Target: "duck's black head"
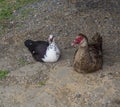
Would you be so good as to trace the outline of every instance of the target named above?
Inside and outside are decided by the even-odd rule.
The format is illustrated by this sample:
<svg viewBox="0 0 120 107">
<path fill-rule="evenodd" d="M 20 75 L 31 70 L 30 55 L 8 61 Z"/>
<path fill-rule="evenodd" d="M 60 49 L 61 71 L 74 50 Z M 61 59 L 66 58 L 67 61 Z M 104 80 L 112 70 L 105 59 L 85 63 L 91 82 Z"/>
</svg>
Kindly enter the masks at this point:
<svg viewBox="0 0 120 107">
<path fill-rule="evenodd" d="M 35 49 L 35 45 L 36 47 L 35 42 L 35 41 L 30 40 L 26 40 L 24 43 L 24 44 L 32 54 L 36 51 L 34 51 Z"/>
<path fill-rule="evenodd" d="M 34 41 L 30 40 L 27 40 L 24 42 L 25 46 L 29 48 L 29 47 L 33 46 Z"/>
</svg>

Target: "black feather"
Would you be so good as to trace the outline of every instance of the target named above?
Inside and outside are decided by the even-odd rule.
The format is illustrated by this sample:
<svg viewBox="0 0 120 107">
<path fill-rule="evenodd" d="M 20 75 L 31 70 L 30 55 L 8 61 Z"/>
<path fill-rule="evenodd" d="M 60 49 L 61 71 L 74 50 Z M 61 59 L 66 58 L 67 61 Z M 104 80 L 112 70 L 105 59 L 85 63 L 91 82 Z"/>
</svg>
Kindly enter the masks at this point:
<svg viewBox="0 0 120 107">
<path fill-rule="evenodd" d="M 44 59 L 44 55 L 46 54 L 47 47 L 49 46 L 49 43 L 45 41 L 38 41 L 26 40 L 24 43 L 24 44 L 28 49 L 31 53 L 35 60 L 38 61 L 43 62 L 42 59 L 43 57 Z"/>
</svg>

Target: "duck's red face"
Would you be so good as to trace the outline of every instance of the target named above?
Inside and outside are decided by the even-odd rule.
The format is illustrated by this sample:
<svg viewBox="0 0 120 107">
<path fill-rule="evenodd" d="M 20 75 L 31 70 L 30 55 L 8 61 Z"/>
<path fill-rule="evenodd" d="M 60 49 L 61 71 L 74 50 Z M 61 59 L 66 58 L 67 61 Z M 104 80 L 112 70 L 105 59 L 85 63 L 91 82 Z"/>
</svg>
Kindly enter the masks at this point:
<svg viewBox="0 0 120 107">
<path fill-rule="evenodd" d="M 76 37 L 74 41 L 73 41 L 71 45 L 74 46 L 80 43 L 84 38 L 82 35 L 80 35 Z"/>
</svg>

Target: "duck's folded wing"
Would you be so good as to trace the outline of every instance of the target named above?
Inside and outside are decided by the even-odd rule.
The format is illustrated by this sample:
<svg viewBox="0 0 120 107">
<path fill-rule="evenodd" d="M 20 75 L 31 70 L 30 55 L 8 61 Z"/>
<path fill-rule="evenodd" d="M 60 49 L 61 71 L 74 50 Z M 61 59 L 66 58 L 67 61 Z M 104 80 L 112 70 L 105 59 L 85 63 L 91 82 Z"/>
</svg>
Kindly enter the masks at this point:
<svg viewBox="0 0 120 107">
<path fill-rule="evenodd" d="M 35 55 L 36 53 L 39 57 L 40 58 L 44 58 L 44 56 L 46 53 L 47 47 L 50 45 L 46 42 L 45 44 L 45 41 L 43 45 L 42 43 L 36 46 L 35 51 Z"/>
</svg>

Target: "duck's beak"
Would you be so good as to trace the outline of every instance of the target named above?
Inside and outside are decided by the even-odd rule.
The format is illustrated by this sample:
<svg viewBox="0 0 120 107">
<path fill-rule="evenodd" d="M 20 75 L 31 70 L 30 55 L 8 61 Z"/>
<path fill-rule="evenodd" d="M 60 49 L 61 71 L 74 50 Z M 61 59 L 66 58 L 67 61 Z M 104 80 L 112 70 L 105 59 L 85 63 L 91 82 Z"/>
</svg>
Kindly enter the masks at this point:
<svg viewBox="0 0 120 107">
<path fill-rule="evenodd" d="M 75 48 L 76 46 L 77 45 L 73 42 L 72 41 L 71 46 Z"/>
<path fill-rule="evenodd" d="M 71 46 L 74 46 L 76 44 L 72 43 L 71 42 Z"/>
<path fill-rule="evenodd" d="M 51 37 L 53 38 L 49 38 L 49 42 L 53 42 L 54 41 L 54 37 L 56 36 Z"/>
</svg>

